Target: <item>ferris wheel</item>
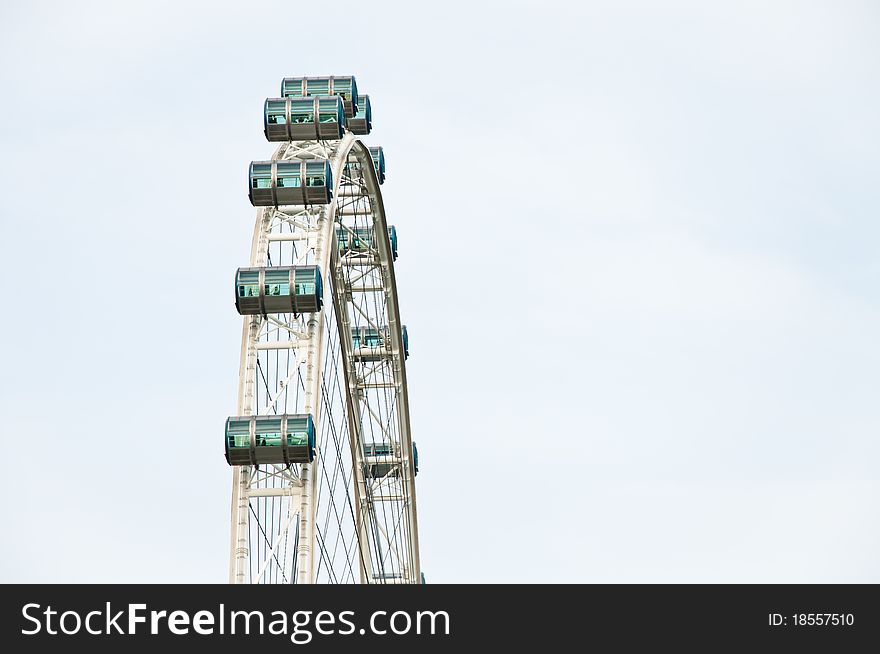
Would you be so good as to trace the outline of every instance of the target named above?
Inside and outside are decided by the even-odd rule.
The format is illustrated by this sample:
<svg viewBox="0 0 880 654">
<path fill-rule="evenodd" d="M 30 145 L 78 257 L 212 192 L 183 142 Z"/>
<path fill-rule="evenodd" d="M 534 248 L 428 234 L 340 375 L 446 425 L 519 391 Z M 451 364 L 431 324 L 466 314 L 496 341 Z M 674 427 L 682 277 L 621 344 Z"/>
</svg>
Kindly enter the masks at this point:
<svg viewBox="0 0 880 654">
<path fill-rule="evenodd" d="M 372 114 L 369 96 L 358 93 L 355 77 L 285 77 L 279 97 L 264 101 L 264 129 L 267 140 L 280 143 L 269 161 L 252 161 L 249 171 L 249 197 L 257 212 L 249 265 L 235 271 L 235 307 L 243 317 L 237 413 L 226 420 L 225 440 L 226 458 L 233 471 L 229 578 L 231 583 L 424 583 L 419 557 L 415 480 L 419 456 L 411 435 L 405 362 L 409 348 L 408 331 L 400 320 L 394 266 L 398 250 L 397 229 L 387 223 L 380 188 L 386 175 L 383 148 L 365 146 L 358 137 L 370 134 Z"/>
</svg>

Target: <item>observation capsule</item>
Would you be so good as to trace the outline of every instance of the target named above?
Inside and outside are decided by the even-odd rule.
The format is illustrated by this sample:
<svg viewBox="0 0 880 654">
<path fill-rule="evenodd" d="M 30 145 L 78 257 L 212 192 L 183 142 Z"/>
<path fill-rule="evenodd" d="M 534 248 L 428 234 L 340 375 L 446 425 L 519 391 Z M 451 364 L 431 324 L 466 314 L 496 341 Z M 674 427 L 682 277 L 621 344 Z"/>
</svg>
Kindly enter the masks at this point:
<svg viewBox="0 0 880 654">
<path fill-rule="evenodd" d="M 398 476 L 402 460 L 398 454 L 400 446 L 397 442 L 394 447 L 387 443 L 364 443 L 363 448 L 365 474 L 370 478 L 380 478 L 388 476 Z M 413 468 L 414 474 L 418 474 L 418 455 L 416 444 L 413 442 Z"/>
<path fill-rule="evenodd" d="M 355 227 L 353 228 L 337 228 L 336 232 L 339 251 L 343 255 L 351 253 L 364 254 L 369 254 L 373 246 L 373 227 Z M 394 225 L 388 227 L 388 231 L 392 254 L 392 259 L 396 261 L 398 254 L 398 242 L 396 228 Z"/>
<path fill-rule="evenodd" d="M 343 138 L 345 127 L 345 118 L 342 98 L 338 96 L 315 96 L 306 98 L 271 98 L 266 100 L 264 106 L 264 132 L 268 141 L 330 140 Z"/>
<path fill-rule="evenodd" d="M 355 327 L 351 329 L 353 353 L 356 359 L 363 361 L 373 361 L 383 358 L 391 349 L 390 331 L 386 325 L 380 329 L 365 327 Z M 407 327 L 402 325 L 402 336 L 405 359 L 409 356 Z"/>
<path fill-rule="evenodd" d="M 299 77 L 283 78 L 281 88 L 281 97 L 288 97 L 333 96 L 337 95 L 343 99 L 346 119 L 356 115 L 358 108 L 358 96 L 355 76 L 330 76 L 328 77 Z"/>
<path fill-rule="evenodd" d="M 384 151 L 381 146 L 374 146 L 368 148 L 378 175 L 378 179 L 380 184 L 384 183 L 385 179 L 385 160 Z"/>
<path fill-rule="evenodd" d="M 288 160 L 252 162 L 249 169 L 249 199 L 254 206 L 275 206 L 321 204 L 327 204 L 331 201 L 333 184 L 330 162 L 325 159 L 292 159 Z"/>
<path fill-rule="evenodd" d="M 283 266 L 281 267 L 256 267 L 240 268 L 236 271 L 235 282 L 235 297 L 236 307 L 240 315 L 263 315 L 281 313 L 314 313 L 321 310 L 323 283 L 320 268 L 316 266 Z"/>
<path fill-rule="evenodd" d="M 346 125 L 351 132 L 356 135 L 368 135 L 372 127 L 372 116 L 369 95 L 359 95 L 357 102 L 357 111 L 356 115 L 347 120 Z"/>
<path fill-rule="evenodd" d="M 412 444 L 413 446 L 413 462 L 414 474 L 417 475 L 419 471 L 419 460 L 417 447 L 415 440 Z"/>
<path fill-rule="evenodd" d="M 314 460 L 316 443 L 314 422 L 311 414 L 291 415 L 243 416 L 229 417 L 226 422 L 225 435 L 225 451 L 227 463 L 232 466 L 241 465 L 308 463 Z"/>
<path fill-rule="evenodd" d="M 385 183 L 385 160 L 383 148 L 379 146 L 368 147 L 376 171 L 379 184 Z M 353 154 L 349 154 L 346 164 L 347 171 L 352 171 L 359 170 L 360 164 L 357 159 Z"/>
</svg>

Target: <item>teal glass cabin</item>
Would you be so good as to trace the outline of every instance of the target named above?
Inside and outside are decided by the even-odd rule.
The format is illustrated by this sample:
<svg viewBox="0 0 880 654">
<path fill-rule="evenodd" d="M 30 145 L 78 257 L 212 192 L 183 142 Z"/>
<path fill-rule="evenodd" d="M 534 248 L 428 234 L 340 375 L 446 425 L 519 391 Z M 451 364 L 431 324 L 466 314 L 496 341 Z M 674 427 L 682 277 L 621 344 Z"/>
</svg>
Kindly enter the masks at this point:
<svg viewBox="0 0 880 654">
<path fill-rule="evenodd" d="M 266 100 L 264 106 L 264 132 L 268 141 L 331 140 L 343 138 L 346 125 L 342 98 L 338 96 L 315 96 L 306 98 L 271 98 Z"/>
<path fill-rule="evenodd" d="M 374 146 L 368 148 L 376 171 L 379 184 L 383 184 L 385 180 L 385 160 L 384 151 L 381 146 Z M 361 167 L 354 154 L 350 154 L 346 164 L 346 168 L 350 175 Z"/>
<path fill-rule="evenodd" d="M 353 327 L 351 331 L 353 353 L 356 359 L 363 361 L 377 360 L 384 357 L 386 353 L 390 351 L 391 347 L 390 332 L 386 326 L 379 329 L 367 327 Z M 402 325 L 402 337 L 405 359 L 409 356 L 408 337 L 408 331 L 406 325 Z"/>
<path fill-rule="evenodd" d="M 357 111 L 356 115 L 347 120 L 346 126 L 353 134 L 361 136 L 370 134 L 372 127 L 372 117 L 370 100 L 368 95 L 359 95 L 357 102 Z"/>
<path fill-rule="evenodd" d="M 346 118 L 354 117 L 358 110 L 358 96 L 355 76 L 331 76 L 327 77 L 292 77 L 283 79 L 281 87 L 281 97 L 338 96 L 342 98 Z"/>
<path fill-rule="evenodd" d="M 363 446 L 364 466 L 367 477 L 374 478 L 380 478 L 388 476 L 398 476 L 399 467 L 401 460 L 394 450 L 398 450 L 399 446 L 392 447 L 390 443 L 365 443 Z M 418 452 L 415 441 L 412 445 L 412 462 L 414 475 L 418 474 L 419 469 L 418 460 Z"/>
<path fill-rule="evenodd" d="M 381 146 L 374 146 L 368 148 L 371 156 L 373 160 L 374 166 L 378 175 L 378 180 L 381 185 L 385 180 L 385 160 L 384 151 Z"/>
<path fill-rule="evenodd" d="M 265 206 L 274 206 L 328 204 L 332 197 L 333 182 L 330 161 L 323 159 L 292 159 L 288 160 L 252 162 L 249 169 L 249 198 L 254 207 Z"/>
<path fill-rule="evenodd" d="M 236 271 L 235 282 L 235 302 L 239 315 L 264 315 L 282 313 L 291 313 L 298 314 L 320 312 L 322 305 L 323 283 L 320 268 L 316 266 L 284 266 L 280 267 L 259 267 L 240 268 Z"/>
<path fill-rule="evenodd" d="M 373 227 L 355 227 L 353 228 L 337 228 L 336 233 L 339 252 L 344 255 L 352 253 L 363 254 L 369 254 L 373 246 Z M 398 256 L 398 240 L 396 231 L 396 227 L 392 225 L 388 229 L 389 239 L 391 247 L 392 259 L 396 260 Z"/>
<path fill-rule="evenodd" d="M 229 417 L 226 422 L 225 435 L 225 453 L 228 464 L 232 466 L 243 465 L 308 463 L 314 461 L 316 444 L 314 422 L 311 414 L 247 416 Z"/>
</svg>

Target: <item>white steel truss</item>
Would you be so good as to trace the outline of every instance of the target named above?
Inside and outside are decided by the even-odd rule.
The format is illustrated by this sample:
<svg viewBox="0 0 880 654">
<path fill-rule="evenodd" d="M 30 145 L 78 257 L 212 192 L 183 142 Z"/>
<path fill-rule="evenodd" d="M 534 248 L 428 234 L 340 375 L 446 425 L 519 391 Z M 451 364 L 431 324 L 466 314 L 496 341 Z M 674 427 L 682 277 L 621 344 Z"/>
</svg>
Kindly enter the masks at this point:
<svg viewBox="0 0 880 654">
<path fill-rule="evenodd" d="M 333 200 L 326 205 L 258 209 L 252 245 L 250 266 L 319 265 L 324 283 L 324 306 L 318 314 L 250 316 L 244 318 L 240 364 L 238 414 L 311 413 L 315 420 L 317 453 L 313 463 L 285 466 L 235 466 L 233 472 L 230 571 L 231 583 L 421 583 L 416 506 L 414 449 L 411 439 L 403 341 L 390 240 L 378 179 L 368 149 L 349 132 L 339 141 L 284 142 L 276 151 L 272 159 L 330 159 L 334 182 Z M 364 252 L 340 251 L 336 230 L 372 229 L 372 245 Z M 365 326 L 388 334 L 382 348 L 373 348 L 368 356 L 353 346 L 352 330 Z"/>
</svg>

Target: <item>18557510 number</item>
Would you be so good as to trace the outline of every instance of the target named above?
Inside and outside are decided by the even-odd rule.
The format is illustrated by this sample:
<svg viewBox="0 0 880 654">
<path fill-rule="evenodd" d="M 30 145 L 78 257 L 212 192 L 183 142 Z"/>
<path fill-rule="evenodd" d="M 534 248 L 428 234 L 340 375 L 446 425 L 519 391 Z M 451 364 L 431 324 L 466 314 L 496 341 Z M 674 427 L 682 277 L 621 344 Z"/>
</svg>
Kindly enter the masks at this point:
<svg viewBox="0 0 880 654">
<path fill-rule="evenodd" d="M 840 614 L 834 613 L 830 614 L 824 613 L 797 613 L 791 615 L 793 624 L 797 626 L 851 626 L 854 622 L 854 615 L 849 613 L 845 614 Z"/>
<path fill-rule="evenodd" d="M 854 615 L 850 613 L 795 613 L 787 616 L 777 613 L 771 613 L 768 617 L 768 624 L 771 626 L 788 626 L 789 624 L 793 626 L 852 626 L 854 623 Z"/>
</svg>

